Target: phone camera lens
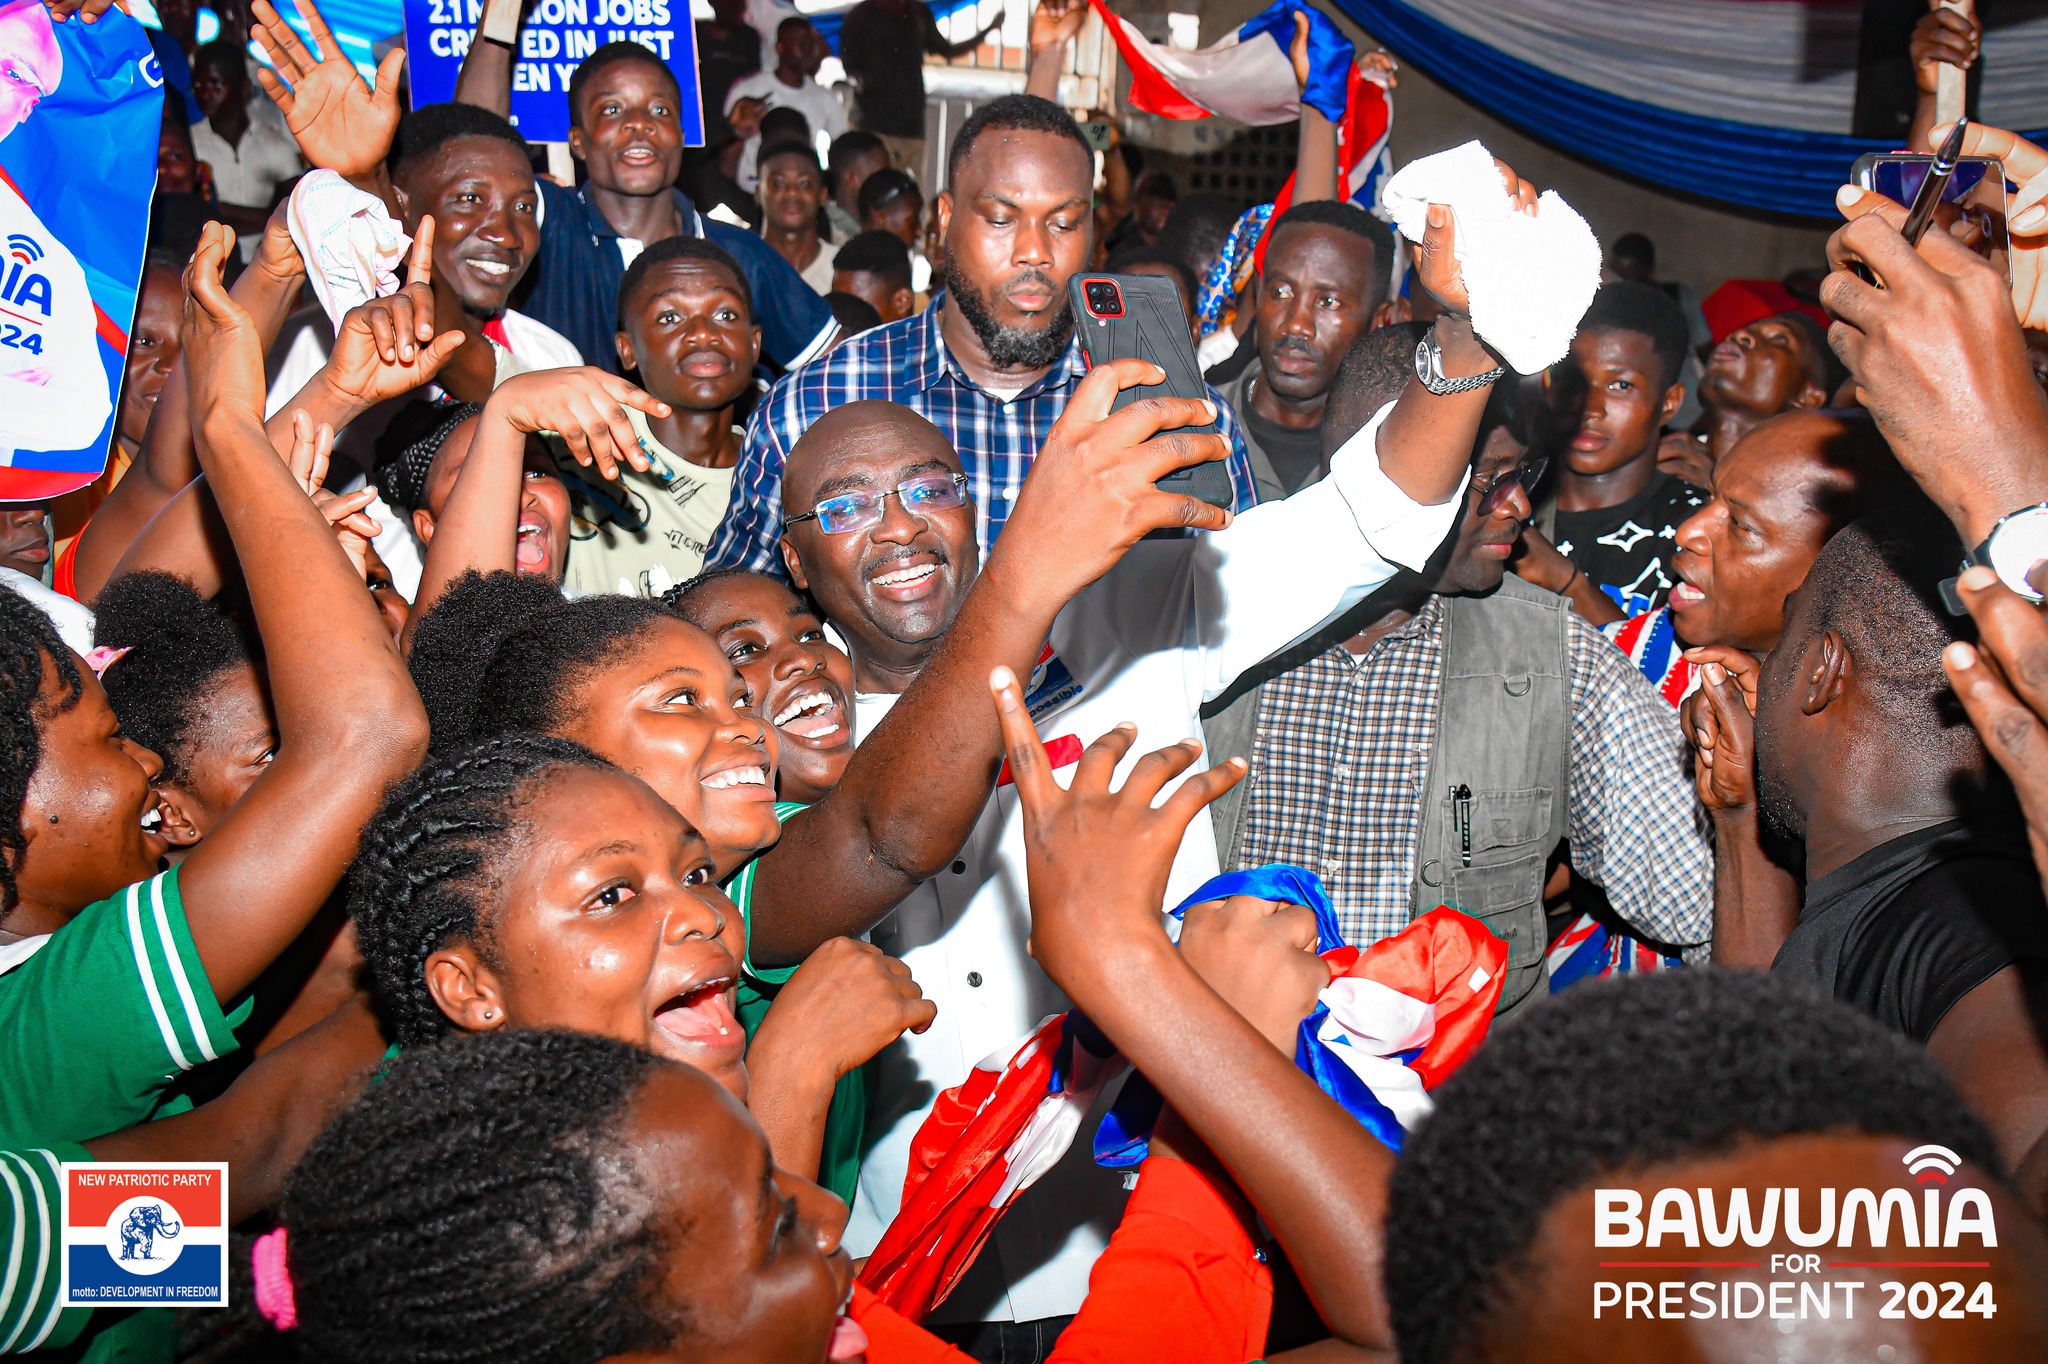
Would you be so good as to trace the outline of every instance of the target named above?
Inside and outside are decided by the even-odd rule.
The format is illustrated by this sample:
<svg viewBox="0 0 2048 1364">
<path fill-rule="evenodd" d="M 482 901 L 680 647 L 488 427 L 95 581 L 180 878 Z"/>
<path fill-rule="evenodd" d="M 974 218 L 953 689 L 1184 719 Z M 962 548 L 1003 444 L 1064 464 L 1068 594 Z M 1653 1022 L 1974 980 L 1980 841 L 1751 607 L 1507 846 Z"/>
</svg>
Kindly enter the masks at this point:
<svg viewBox="0 0 2048 1364">
<path fill-rule="evenodd" d="M 1085 285 L 1085 296 L 1090 312 L 1096 316 L 1117 317 L 1123 315 L 1123 307 L 1119 288 L 1113 280 L 1093 280 Z"/>
</svg>

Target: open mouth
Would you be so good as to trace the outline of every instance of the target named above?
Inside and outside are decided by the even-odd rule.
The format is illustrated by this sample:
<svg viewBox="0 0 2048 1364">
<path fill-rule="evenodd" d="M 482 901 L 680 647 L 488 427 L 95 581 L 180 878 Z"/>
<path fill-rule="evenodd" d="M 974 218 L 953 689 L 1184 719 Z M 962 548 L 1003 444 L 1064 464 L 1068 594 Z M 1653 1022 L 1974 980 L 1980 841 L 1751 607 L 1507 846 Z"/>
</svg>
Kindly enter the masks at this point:
<svg viewBox="0 0 2048 1364">
<path fill-rule="evenodd" d="M 845 734 L 844 714 L 841 705 L 825 688 L 815 688 L 798 692 L 773 716 L 772 725 L 792 736 L 816 742 Z"/>
<path fill-rule="evenodd" d="M 1707 594 L 1701 589 L 1688 582 L 1681 580 L 1672 587 L 1669 593 L 1669 602 L 1673 609 L 1683 609 L 1698 605 L 1705 601 Z"/>
<path fill-rule="evenodd" d="M 731 975 L 721 975 L 695 985 L 683 993 L 672 997 L 654 1012 L 653 1019 L 664 1032 L 678 1039 L 702 1046 L 739 1049 L 744 1047 L 744 1031 L 732 1008 L 731 993 L 736 981 Z"/>
<path fill-rule="evenodd" d="M 638 167 L 650 166 L 656 163 L 659 158 L 655 150 L 645 145 L 633 145 L 618 151 L 616 159 L 620 164 Z"/>
<path fill-rule="evenodd" d="M 879 594 L 892 600 L 908 602 L 922 597 L 934 588 L 941 563 L 937 556 L 929 553 L 922 553 L 898 560 L 870 575 L 869 582 Z"/>
<path fill-rule="evenodd" d="M 703 777 L 701 785 L 709 790 L 724 790 L 750 786 L 766 788 L 768 781 L 767 769 L 763 766 L 754 765 L 728 768 Z"/>
<path fill-rule="evenodd" d="M 835 1361 L 856 1359 L 865 1355 L 869 1347 L 869 1339 L 863 1328 L 850 1317 L 842 1314 L 836 1320 L 828 1351 L 828 1358 Z"/>
<path fill-rule="evenodd" d="M 468 258 L 465 263 L 469 269 L 485 279 L 495 283 L 509 282 L 516 273 L 517 267 L 514 262 L 491 256 L 476 256 Z"/>
<path fill-rule="evenodd" d="M 153 804 L 144 812 L 139 821 L 140 826 L 145 833 L 156 835 L 161 833 L 162 825 L 162 812 L 160 806 Z"/>
<path fill-rule="evenodd" d="M 515 546 L 515 561 L 518 571 L 525 573 L 539 573 L 549 566 L 552 557 L 545 524 L 536 521 L 524 520 L 519 524 Z"/>
</svg>

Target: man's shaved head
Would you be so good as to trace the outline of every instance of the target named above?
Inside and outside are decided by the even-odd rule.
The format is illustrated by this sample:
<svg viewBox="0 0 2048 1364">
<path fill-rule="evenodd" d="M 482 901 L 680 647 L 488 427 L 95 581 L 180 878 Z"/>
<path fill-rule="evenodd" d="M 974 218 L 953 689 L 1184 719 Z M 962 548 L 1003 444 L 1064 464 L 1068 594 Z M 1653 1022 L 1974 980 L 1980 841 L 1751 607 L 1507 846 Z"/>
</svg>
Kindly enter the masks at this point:
<svg viewBox="0 0 2048 1364">
<path fill-rule="evenodd" d="M 904 480 L 960 474 L 960 458 L 939 428 L 907 407 L 884 401 L 860 401 L 835 408 L 807 429 L 786 458 L 783 481 L 784 516 L 792 517 L 815 511 L 821 501 L 849 495 L 886 493 L 877 523 L 859 530 L 828 535 L 815 519 L 785 527 L 782 552 L 793 583 L 810 591 L 825 616 L 848 638 L 861 691 L 899 685 L 920 668 L 950 627 L 979 567 L 973 503 L 946 510 L 907 510 L 895 490 Z"/>
</svg>

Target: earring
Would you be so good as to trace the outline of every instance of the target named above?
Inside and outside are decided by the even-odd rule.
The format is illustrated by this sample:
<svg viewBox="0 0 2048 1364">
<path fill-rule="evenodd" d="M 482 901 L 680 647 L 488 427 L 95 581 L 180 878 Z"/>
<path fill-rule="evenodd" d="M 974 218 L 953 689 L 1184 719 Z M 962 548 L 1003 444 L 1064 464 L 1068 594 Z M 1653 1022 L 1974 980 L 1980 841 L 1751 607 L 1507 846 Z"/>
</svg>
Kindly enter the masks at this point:
<svg viewBox="0 0 2048 1364">
<path fill-rule="evenodd" d="M 482 1017 L 486 1022 L 494 1020 L 495 1016 L 495 1010 L 487 1009 L 482 1013 Z"/>
</svg>

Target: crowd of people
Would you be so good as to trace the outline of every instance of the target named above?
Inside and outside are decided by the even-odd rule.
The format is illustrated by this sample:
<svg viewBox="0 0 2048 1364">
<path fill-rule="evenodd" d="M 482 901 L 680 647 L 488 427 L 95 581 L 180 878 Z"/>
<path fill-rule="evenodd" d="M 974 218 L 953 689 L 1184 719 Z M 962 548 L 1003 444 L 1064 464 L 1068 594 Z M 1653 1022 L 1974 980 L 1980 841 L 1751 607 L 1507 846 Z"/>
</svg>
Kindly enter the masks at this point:
<svg viewBox="0 0 2048 1364">
<path fill-rule="evenodd" d="M 100 1361 L 1341 1361 L 1350 1359 L 2048 1359 L 2048 382 L 2048 149 L 1979 124 L 1964 139 L 2015 182 L 2009 253 L 1989 260 L 1940 227 L 1908 243 L 1904 205 L 1846 185 L 1817 291 L 1717 338 L 1641 236 L 1619 240 L 1559 362 L 1518 375 L 1478 325 L 1449 206 L 1413 241 L 1340 192 L 1332 125 L 1304 101 L 1299 169 L 1283 209 L 1188 195 L 1053 100 L 1085 0 L 1037 0 L 1026 91 L 983 102 L 952 135 L 929 193 L 921 60 L 954 50 L 919 0 L 865 0 L 840 36 L 855 103 L 816 82 L 825 45 L 809 20 L 718 0 L 697 33 L 712 147 L 686 150 L 676 78 L 647 48 L 616 41 L 583 58 L 567 88 L 576 182 L 557 183 L 509 121 L 515 47 L 477 32 L 451 102 L 403 110 L 397 55 L 365 83 L 308 0 L 309 43 L 264 0 L 197 46 L 190 0 L 166 0 L 160 187 L 107 476 L 81 497 L 0 511 L 0 1239 L 0 1350 Z M 1986 1312 L 1874 1318 L 1786 1354 L 1814 1321 L 1595 1316 L 1595 1187 L 1665 1207 L 1658 1189 L 1784 1193 L 1746 1254 L 1832 1244 L 1836 1188 L 1900 1186 L 1902 1154 L 1953 1156 L 1949 1228 L 1905 1243 L 1955 1251 L 1959 1207 L 1980 1206 Z M 233 1301 L 227 1310 L 66 1306 L 60 1166 L 105 1160 L 228 1163 Z M 1470 1062 L 1375 1098 L 1313 1063 L 1312 1038 L 1449 922 L 1471 936 L 1380 1054 L 1409 1067 L 1459 990 L 1480 1000 Z M 1085 361 L 1066 286 L 1100 268 L 1172 280 L 1209 378 L 1205 397 L 1164 396 L 1150 360 Z M 357 288 L 296 244 L 320 211 L 389 225 L 395 289 Z M 869 1269 L 921 1218 L 963 1227 L 939 1291 L 913 1310 Z M 1928 106 L 1937 66 L 1976 60 L 1975 20 L 1937 8 L 1915 35 Z M 1160 484 L 1203 463 L 1226 471 L 1229 506 Z M 975 1157 L 961 1131 L 1019 1104 L 1030 1120 Z M 1507 212 L 1540 216 L 1537 187 L 1496 161 Z M 1825 1191 L 1826 1231 L 1799 1232 L 1796 1194 Z M 22 0 L 40 23 L 74 22 L 78 0 Z M 1028 1092 L 976 1089 L 1041 1064 Z"/>
</svg>

